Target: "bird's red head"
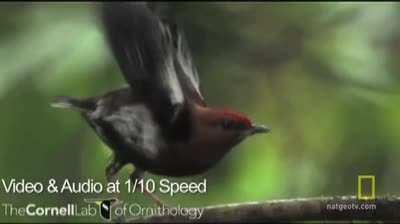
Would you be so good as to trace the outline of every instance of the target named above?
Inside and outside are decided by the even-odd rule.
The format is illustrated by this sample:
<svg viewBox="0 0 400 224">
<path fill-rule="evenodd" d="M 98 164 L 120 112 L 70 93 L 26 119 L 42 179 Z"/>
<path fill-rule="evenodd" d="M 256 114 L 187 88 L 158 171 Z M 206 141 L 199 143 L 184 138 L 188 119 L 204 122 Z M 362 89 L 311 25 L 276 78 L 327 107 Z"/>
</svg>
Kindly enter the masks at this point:
<svg viewBox="0 0 400 224">
<path fill-rule="evenodd" d="M 228 121 L 241 126 L 244 128 L 248 129 L 252 127 L 252 124 L 249 118 L 247 118 L 244 114 L 234 111 L 224 108 L 220 109 L 217 109 L 217 119 L 218 119 L 224 122 L 228 122 Z"/>
<path fill-rule="evenodd" d="M 242 113 L 230 110 L 230 109 L 223 108 L 221 109 L 215 109 L 216 120 L 221 124 L 223 128 L 229 130 L 244 131 L 250 134 L 260 133 L 269 131 L 269 129 L 264 126 L 260 126 L 254 125 L 248 117 Z"/>
</svg>

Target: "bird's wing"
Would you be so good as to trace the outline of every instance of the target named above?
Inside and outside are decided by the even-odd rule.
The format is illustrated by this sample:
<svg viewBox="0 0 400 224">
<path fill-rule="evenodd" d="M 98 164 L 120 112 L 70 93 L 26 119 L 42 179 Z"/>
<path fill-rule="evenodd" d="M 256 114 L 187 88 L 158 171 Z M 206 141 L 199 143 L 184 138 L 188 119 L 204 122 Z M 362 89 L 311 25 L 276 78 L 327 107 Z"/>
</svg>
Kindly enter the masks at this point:
<svg viewBox="0 0 400 224">
<path fill-rule="evenodd" d="M 178 74 L 178 77 L 182 87 L 185 97 L 195 101 L 197 103 L 205 106 L 205 102 L 200 90 L 200 85 L 198 73 L 195 65 L 193 62 L 191 54 L 185 37 L 183 31 L 179 30 L 175 25 L 171 25 L 172 34 L 174 40 L 175 52 L 175 67 Z"/>
<path fill-rule="evenodd" d="M 135 91 L 141 93 L 151 110 L 156 111 L 155 115 L 159 121 L 167 124 L 174 121 L 184 102 L 184 96 L 177 73 L 175 65 L 176 58 L 173 41 L 173 35 L 169 27 L 162 23 L 158 16 L 151 12 L 145 3 L 133 3 L 125 2 L 123 3 L 105 3 L 101 4 L 100 14 L 104 28 L 105 34 L 113 53 L 126 80 Z"/>
<path fill-rule="evenodd" d="M 200 90 L 200 85 L 198 73 L 195 65 L 192 58 L 190 49 L 186 39 L 183 31 L 178 28 L 174 15 L 171 14 L 172 11 L 170 9 L 171 4 L 163 2 L 150 2 L 146 5 L 161 19 L 165 29 L 169 29 L 172 36 L 174 47 L 174 51 L 175 71 L 177 72 L 178 76 L 184 96 L 184 97 L 201 105 L 206 106 L 205 102 Z"/>
</svg>

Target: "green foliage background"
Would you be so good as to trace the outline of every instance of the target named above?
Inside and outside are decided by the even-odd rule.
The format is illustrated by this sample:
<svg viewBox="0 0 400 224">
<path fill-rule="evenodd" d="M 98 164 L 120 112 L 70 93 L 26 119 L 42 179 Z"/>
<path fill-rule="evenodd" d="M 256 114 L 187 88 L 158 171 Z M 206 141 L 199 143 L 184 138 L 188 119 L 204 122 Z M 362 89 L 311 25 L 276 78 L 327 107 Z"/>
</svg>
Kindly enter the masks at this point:
<svg viewBox="0 0 400 224">
<path fill-rule="evenodd" d="M 173 180 L 199 181 L 207 177 L 209 191 L 204 195 L 161 196 L 169 205 L 196 206 L 223 203 L 311 196 L 356 194 L 357 175 L 366 174 L 376 175 L 377 195 L 400 194 L 399 164 L 400 158 L 400 84 L 399 80 L 400 32 L 400 3 L 390 3 L 175 3 L 170 8 L 185 30 L 201 77 L 201 88 L 210 106 L 230 107 L 247 114 L 259 123 L 266 124 L 272 128 L 271 134 L 252 137 L 238 146 L 215 168 L 200 176 Z M 77 113 L 51 108 L 49 104 L 55 95 L 92 96 L 126 85 L 103 39 L 91 5 L 86 3 L 0 3 L 0 178 L 13 178 L 47 182 L 49 178 L 83 181 L 89 178 L 105 183 L 104 169 L 110 159 L 110 152 Z M 32 202 L 45 205 L 63 205 L 67 203 L 80 203 L 89 195 L 75 194 L 52 195 L 48 194 L 7 194 L 1 190 L 0 201 L 22 206 Z M 78 218 L 0 217 L 0 221 L 83 221 L 88 219 Z M 120 199 L 151 205 L 148 199 L 139 194 L 128 195 L 124 191 Z M 121 182 L 126 180 L 132 168 L 127 167 L 120 175 Z"/>
</svg>

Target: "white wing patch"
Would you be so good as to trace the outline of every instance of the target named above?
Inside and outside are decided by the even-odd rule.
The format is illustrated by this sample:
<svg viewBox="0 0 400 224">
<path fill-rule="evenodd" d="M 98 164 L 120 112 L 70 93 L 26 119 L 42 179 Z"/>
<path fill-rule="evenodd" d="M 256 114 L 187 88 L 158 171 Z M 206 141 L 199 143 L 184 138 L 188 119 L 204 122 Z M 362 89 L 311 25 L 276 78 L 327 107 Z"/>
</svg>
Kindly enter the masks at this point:
<svg viewBox="0 0 400 224">
<path fill-rule="evenodd" d="M 163 82 L 166 83 L 166 86 L 169 90 L 170 94 L 170 98 L 173 105 L 180 104 L 182 104 L 184 100 L 182 90 L 178 79 L 176 73 L 173 63 L 173 58 L 169 56 L 167 60 L 166 61 L 165 69 L 163 77 Z"/>
<path fill-rule="evenodd" d="M 184 34 L 178 34 L 178 42 L 177 47 L 178 45 L 177 54 L 177 60 L 179 63 L 185 75 L 200 96 L 202 97 L 201 93 L 199 89 L 199 79 L 197 71 L 192 61 L 191 55 L 190 54 L 189 49 L 185 49 L 187 48 L 183 35 Z"/>
<path fill-rule="evenodd" d="M 187 81 L 186 85 L 189 85 L 191 90 L 194 90 L 201 99 L 202 100 L 204 99 L 200 91 L 199 77 L 197 71 L 197 70 L 192 60 L 191 54 L 189 49 L 185 38 L 183 33 L 179 32 L 177 34 L 177 41 L 176 58 L 183 73 L 186 83 Z"/>
<path fill-rule="evenodd" d="M 163 66 L 163 70 L 161 74 L 162 81 L 169 92 L 169 96 L 173 105 L 182 104 L 184 100 L 183 94 L 177 75 L 174 65 L 174 55 L 172 41 L 172 36 L 169 27 L 163 25 L 160 20 L 159 25 L 162 32 L 166 42 L 167 42 L 165 52 L 165 61 Z"/>
<path fill-rule="evenodd" d="M 119 134 L 124 137 L 129 145 L 132 145 L 133 150 L 138 150 L 138 152 L 143 153 L 144 157 L 152 158 L 156 157 L 163 143 L 162 138 L 160 135 L 159 129 L 153 119 L 149 110 L 143 105 L 130 105 L 121 107 L 116 111 L 109 115 L 104 116 L 103 119 L 112 125 Z"/>
</svg>

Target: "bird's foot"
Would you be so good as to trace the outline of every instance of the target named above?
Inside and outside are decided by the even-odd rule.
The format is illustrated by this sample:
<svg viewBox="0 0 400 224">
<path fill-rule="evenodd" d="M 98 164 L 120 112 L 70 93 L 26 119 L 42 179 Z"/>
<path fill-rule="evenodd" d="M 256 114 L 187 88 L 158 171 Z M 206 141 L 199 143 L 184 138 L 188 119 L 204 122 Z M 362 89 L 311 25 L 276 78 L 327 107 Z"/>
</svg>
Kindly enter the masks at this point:
<svg viewBox="0 0 400 224">
<path fill-rule="evenodd" d="M 144 196 L 145 195 L 151 199 L 154 203 L 160 207 L 168 207 L 168 205 L 161 200 L 157 195 L 146 190 L 144 190 L 143 194 L 144 192 Z"/>
<path fill-rule="evenodd" d="M 151 199 L 157 206 L 162 207 L 168 207 L 166 203 L 165 203 L 155 194 L 150 192 L 145 188 L 143 192 L 143 194 Z M 132 183 L 139 180 L 144 179 L 145 173 L 145 171 L 137 167 L 136 166 L 134 172 L 130 175 L 130 179 Z"/>
<path fill-rule="evenodd" d="M 120 161 L 115 157 L 114 157 L 110 164 L 106 167 L 106 176 L 107 182 L 115 182 L 116 178 L 117 178 L 117 174 L 122 168 L 125 164 Z"/>
<path fill-rule="evenodd" d="M 117 175 L 118 173 L 122 168 L 125 164 L 116 158 L 118 157 L 114 157 L 111 162 L 106 168 L 106 178 L 108 183 L 113 182 L 115 182 L 117 179 Z M 114 193 L 111 193 L 113 199 L 115 199 L 111 201 L 111 207 L 115 207 L 119 206 L 123 204 L 123 201 L 118 198 L 118 196 L 119 196 L 117 192 L 112 192 Z"/>
</svg>

